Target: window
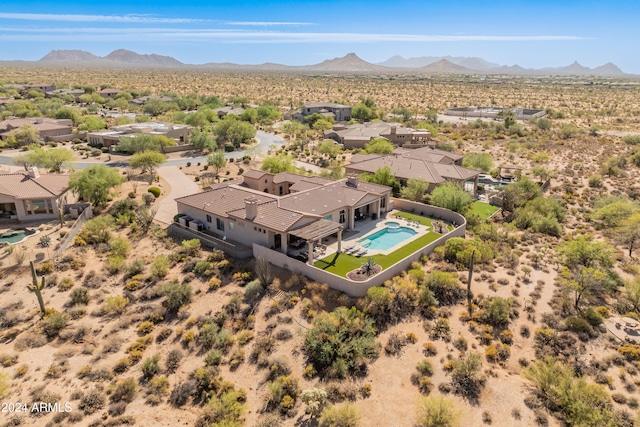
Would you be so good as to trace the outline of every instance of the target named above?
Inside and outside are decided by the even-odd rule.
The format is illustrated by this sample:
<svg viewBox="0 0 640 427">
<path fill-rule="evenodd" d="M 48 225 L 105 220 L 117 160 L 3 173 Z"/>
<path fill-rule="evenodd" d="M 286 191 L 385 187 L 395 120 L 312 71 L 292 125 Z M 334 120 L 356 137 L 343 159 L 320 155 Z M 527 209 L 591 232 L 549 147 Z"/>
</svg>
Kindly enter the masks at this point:
<svg viewBox="0 0 640 427">
<path fill-rule="evenodd" d="M 232 222 L 229 222 L 229 231 L 233 231 L 234 229 L 234 225 L 236 225 Z"/>
<path fill-rule="evenodd" d="M 340 214 L 340 218 L 339 222 L 341 223 L 345 223 L 346 221 L 346 214 L 345 210 L 341 210 L 339 216 Z"/>
<path fill-rule="evenodd" d="M 283 186 L 279 186 L 279 195 L 283 195 Z"/>
<path fill-rule="evenodd" d="M 35 200 L 25 200 L 24 205 L 26 212 L 31 215 L 38 214 L 42 214 L 51 213 L 54 211 L 50 208 L 51 204 L 47 200 L 43 199 L 37 199 Z"/>
<path fill-rule="evenodd" d="M 324 216 L 323 220 L 324 219 L 329 220 L 332 220 L 333 217 L 332 214 L 331 214 Z"/>
<path fill-rule="evenodd" d="M 212 222 L 212 217 L 210 215 L 206 215 L 206 221 L 210 223 Z"/>
<path fill-rule="evenodd" d="M 218 230 L 223 231 L 225 230 L 224 223 L 225 222 L 218 218 L 216 218 L 216 222 L 217 228 Z"/>
</svg>

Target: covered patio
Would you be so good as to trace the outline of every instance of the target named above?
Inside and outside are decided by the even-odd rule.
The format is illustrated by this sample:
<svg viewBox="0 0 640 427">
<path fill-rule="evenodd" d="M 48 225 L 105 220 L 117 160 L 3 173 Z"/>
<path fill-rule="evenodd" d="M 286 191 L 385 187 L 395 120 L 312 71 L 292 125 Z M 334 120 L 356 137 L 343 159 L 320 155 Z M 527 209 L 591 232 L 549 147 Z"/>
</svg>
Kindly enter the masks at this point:
<svg viewBox="0 0 640 427">
<path fill-rule="evenodd" d="M 308 225 L 289 232 L 289 236 L 293 236 L 307 243 L 308 264 L 313 266 L 314 258 L 314 251 L 317 245 L 322 249 L 327 250 L 322 243 L 322 239 L 337 233 L 337 251 L 340 252 L 342 240 L 343 225 L 334 221 L 323 219 L 321 219 Z"/>
</svg>

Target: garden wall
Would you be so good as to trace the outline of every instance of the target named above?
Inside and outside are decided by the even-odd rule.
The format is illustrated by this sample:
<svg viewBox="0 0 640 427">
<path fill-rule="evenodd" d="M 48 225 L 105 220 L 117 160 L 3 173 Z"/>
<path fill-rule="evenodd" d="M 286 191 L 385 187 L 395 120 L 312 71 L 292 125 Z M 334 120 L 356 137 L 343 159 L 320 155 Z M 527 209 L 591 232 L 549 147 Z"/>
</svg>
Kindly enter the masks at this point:
<svg viewBox="0 0 640 427">
<path fill-rule="evenodd" d="M 377 286 L 409 269 L 412 262 L 419 260 L 421 256 L 430 254 L 436 247 L 444 244 L 451 237 L 465 237 L 466 221 L 463 216 L 449 210 L 394 198 L 394 208 L 400 209 L 418 214 L 422 213 L 427 216 L 453 223 L 459 224 L 454 230 L 415 252 L 367 280 L 362 282 L 358 282 L 342 277 L 307 264 L 290 257 L 280 252 L 255 244 L 253 246 L 253 254 L 255 258 L 262 258 L 267 260 L 271 263 L 292 272 L 302 274 L 320 283 L 326 283 L 329 287 L 346 293 L 354 297 L 364 297 L 370 287 Z"/>
</svg>

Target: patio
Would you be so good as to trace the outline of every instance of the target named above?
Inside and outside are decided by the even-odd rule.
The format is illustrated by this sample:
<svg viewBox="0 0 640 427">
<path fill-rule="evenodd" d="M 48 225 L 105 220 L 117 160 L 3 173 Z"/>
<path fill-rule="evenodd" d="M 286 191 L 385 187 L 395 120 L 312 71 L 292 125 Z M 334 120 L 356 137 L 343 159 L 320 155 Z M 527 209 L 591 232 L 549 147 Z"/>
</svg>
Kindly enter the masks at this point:
<svg viewBox="0 0 640 427">
<path fill-rule="evenodd" d="M 423 247 L 436 240 L 446 233 L 441 233 L 434 231 L 439 229 L 441 221 L 426 217 L 397 210 L 393 210 L 381 219 L 373 220 L 369 219 L 360 221 L 353 231 L 343 233 L 342 241 L 342 252 L 338 252 L 338 240 L 333 236 L 323 239 L 324 251 L 315 253 L 315 257 L 323 257 L 312 264 L 316 267 L 344 277 L 348 272 L 358 268 L 368 257 L 372 257 L 374 261 L 384 269 L 392 265 Z M 403 227 L 408 227 L 416 231 L 416 235 L 397 244 L 386 250 L 369 250 L 361 246 L 358 241 L 386 227 L 386 223 L 391 221 L 397 222 Z M 445 224 L 447 232 L 453 230 L 453 225 Z"/>
</svg>

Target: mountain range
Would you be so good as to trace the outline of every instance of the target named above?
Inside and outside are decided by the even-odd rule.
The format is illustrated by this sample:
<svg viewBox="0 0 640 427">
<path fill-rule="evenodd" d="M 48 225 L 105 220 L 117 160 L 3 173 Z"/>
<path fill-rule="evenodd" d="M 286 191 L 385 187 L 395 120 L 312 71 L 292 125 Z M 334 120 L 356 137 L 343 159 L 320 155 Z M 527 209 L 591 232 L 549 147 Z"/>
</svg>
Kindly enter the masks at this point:
<svg viewBox="0 0 640 427">
<path fill-rule="evenodd" d="M 101 67 L 106 68 L 181 68 L 211 70 L 228 70 L 267 71 L 368 73 L 460 74 L 509 75 L 567 75 L 590 76 L 627 76 L 616 64 L 609 63 L 593 68 L 582 66 L 577 61 L 567 66 L 554 68 L 528 69 L 515 65 L 509 66 L 492 63 L 477 57 L 434 57 L 430 56 L 407 58 L 394 56 L 383 62 L 375 64 L 364 61 L 353 52 L 342 57 L 326 60 L 318 64 L 302 66 L 290 66 L 273 63 L 250 65 L 225 62 L 219 63 L 212 62 L 198 65 L 185 64 L 172 57 L 154 54 L 141 54 L 120 48 L 103 57 L 81 50 L 53 50 L 38 61 L 19 61 L 20 64 L 27 64 L 41 66 L 57 66 L 87 68 Z M 0 61 L 6 63 L 14 63 L 18 61 Z"/>
</svg>

